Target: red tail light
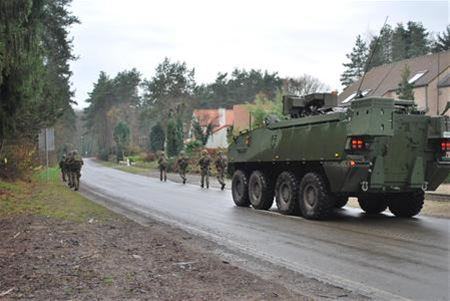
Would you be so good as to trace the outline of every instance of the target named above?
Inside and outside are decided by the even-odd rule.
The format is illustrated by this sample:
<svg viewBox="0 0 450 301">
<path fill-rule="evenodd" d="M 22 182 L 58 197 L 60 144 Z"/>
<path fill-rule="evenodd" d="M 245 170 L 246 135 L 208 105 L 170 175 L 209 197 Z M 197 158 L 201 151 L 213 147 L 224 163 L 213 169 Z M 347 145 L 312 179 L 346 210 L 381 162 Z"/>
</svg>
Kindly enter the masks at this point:
<svg viewBox="0 0 450 301">
<path fill-rule="evenodd" d="M 450 140 L 446 139 L 444 140 L 442 140 L 441 143 L 441 150 L 444 151 L 450 151 Z"/>
<path fill-rule="evenodd" d="M 359 150 L 366 149 L 366 144 L 364 140 L 365 139 L 363 139 L 359 137 L 354 137 L 350 139 L 352 140 L 351 141 L 350 145 L 352 150 Z M 450 147 L 450 144 L 449 145 Z"/>
</svg>

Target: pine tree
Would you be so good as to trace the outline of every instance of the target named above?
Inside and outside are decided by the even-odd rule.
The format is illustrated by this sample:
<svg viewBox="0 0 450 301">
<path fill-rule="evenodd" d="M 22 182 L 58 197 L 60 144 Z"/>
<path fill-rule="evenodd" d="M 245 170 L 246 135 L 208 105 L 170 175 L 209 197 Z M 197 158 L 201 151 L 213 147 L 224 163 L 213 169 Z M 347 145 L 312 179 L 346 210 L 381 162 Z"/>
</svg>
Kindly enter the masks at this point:
<svg viewBox="0 0 450 301">
<path fill-rule="evenodd" d="M 392 39 L 392 61 L 395 62 L 405 59 L 407 56 L 407 47 L 406 43 L 408 34 L 406 30 L 403 25 L 404 24 L 399 23 L 393 32 Z"/>
<path fill-rule="evenodd" d="M 340 80 L 343 85 L 347 87 L 357 80 L 363 75 L 368 55 L 368 49 L 366 43 L 362 40 L 361 35 L 358 35 L 356 39 L 355 45 L 353 48 L 351 53 L 345 56 L 351 61 L 342 65 L 347 68 L 341 76 Z"/>
<path fill-rule="evenodd" d="M 425 55 L 430 52 L 430 44 L 429 35 L 425 28 L 423 27 L 422 23 L 418 22 L 409 21 L 407 24 L 406 51 L 406 57 L 409 58 Z"/>
<path fill-rule="evenodd" d="M 122 121 L 119 121 L 115 127 L 113 131 L 113 138 L 116 144 L 116 148 L 117 152 L 116 151 L 118 161 L 123 159 L 125 151 L 129 145 L 130 141 L 130 129 L 126 123 Z"/>
<path fill-rule="evenodd" d="M 374 36 L 370 43 L 369 48 L 369 53 L 371 54 L 373 53 L 372 61 L 370 63 L 369 69 L 384 64 L 388 64 L 392 62 L 392 41 L 393 31 L 391 27 L 387 24 L 381 29 L 379 36 Z"/>
<path fill-rule="evenodd" d="M 172 118 L 168 121 L 167 126 L 167 154 L 170 158 L 177 155 L 177 140 L 176 125 L 175 121 Z"/>
<path fill-rule="evenodd" d="M 408 65 L 405 65 L 401 75 L 401 81 L 398 86 L 396 92 L 400 100 L 401 99 L 410 100 L 414 100 L 414 85 L 408 82 L 410 75 L 410 70 Z"/>
<path fill-rule="evenodd" d="M 432 51 L 435 53 L 449 50 L 450 48 L 450 25 L 448 25 L 446 29 L 446 30 L 443 31 L 442 34 L 438 34 L 436 38 L 436 42 L 435 40 L 432 47 Z"/>
</svg>

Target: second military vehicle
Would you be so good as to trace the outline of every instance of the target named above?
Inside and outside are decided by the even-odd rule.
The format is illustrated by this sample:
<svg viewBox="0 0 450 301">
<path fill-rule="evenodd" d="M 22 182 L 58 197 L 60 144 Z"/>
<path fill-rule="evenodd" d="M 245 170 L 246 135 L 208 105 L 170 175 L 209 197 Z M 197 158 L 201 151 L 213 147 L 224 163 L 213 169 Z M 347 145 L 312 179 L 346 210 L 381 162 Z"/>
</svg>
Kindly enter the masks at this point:
<svg viewBox="0 0 450 301">
<path fill-rule="evenodd" d="M 434 190 L 447 178 L 450 168 L 450 137 L 449 120 L 447 116 L 427 116 L 416 108 L 414 102 L 384 98 L 370 97 L 353 100 L 349 106 L 337 106 L 337 95 L 325 93 L 308 95 L 304 97 L 285 96 L 283 100 L 284 114 L 289 116 L 288 120 L 279 121 L 269 117 L 264 127 L 241 133 L 229 147 L 229 172 L 232 177 L 232 195 L 236 206 L 252 206 L 256 209 L 266 210 L 271 207 L 275 198 L 279 212 L 286 214 L 300 214 L 307 219 L 321 219 L 327 217 L 334 208 L 344 206 L 349 197 L 357 197 L 361 208 L 369 214 L 380 213 L 388 208 L 395 216 L 410 217 L 419 213 L 424 203 L 424 191 Z"/>
</svg>

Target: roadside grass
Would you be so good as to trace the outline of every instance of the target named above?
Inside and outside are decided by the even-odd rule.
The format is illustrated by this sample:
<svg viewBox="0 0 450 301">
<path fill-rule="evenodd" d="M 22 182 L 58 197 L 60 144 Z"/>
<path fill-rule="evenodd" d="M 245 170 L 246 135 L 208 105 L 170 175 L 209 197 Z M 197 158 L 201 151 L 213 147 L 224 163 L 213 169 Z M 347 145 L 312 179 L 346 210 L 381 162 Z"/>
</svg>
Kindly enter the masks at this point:
<svg viewBox="0 0 450 301">
<path fill-rule="evenodd" d="M 59 168 L 49 168 L 48 172 L 44 169 L 37 170 L 30 181 L 0 182 L 0 218 L 12 217 L 19 215 L 32 215 L 49 217 L 76 222 L 84 222 L 93 219 L 97 222 L 105 222 L 117 217 L 116 215 L 105 208 L 90 201 L 82 196 L 78 193 L 70 190 L 68 186 L 63 183 L 60 177 Z"/>
<path fill-rule="evenodd" d="M 145 174 L 152 170 L 157 170 L 158 167 L 157 162 L 138 162 L 134 165 L 129 166 L 123 165 L 108 161 L 96 160 L 97 163 L 103 166 L 112 168 L 126 172 L 136 174 Z"/>
</svg>

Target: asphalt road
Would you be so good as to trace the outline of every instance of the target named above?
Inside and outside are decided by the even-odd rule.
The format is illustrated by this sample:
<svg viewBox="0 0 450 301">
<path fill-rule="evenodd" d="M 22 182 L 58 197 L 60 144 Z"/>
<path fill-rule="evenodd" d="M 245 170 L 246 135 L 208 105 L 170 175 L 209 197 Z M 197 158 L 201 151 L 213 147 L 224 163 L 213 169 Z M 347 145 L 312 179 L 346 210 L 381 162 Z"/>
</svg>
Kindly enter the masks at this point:
<svg viewBox="0 0 450 301">
<path fill-rule="evenodd" d="M 361 210 L 346 207 L 337 211 L 330 221 L 310 221 L 297 217 L 283 216 L 277 213 L 274 206 L 269 212 L 235 207 L 229 190 L 223 191 L 216 189 L 202 189 L 196 185 L 184 185 L 172 182 L 162 183 L 157 179 L 126 173 L 118 170 L 102 167 L 91 160 L 86 160 L 82 173 L 82 184 L 92 192 L 115 201 L 128 208 L 149 214 L 246 253 L 323 281 L 362 292 L 366 295 L 378 299 L 449 300 L 450 276 L 450 220 L 422 216 L 412 219 L 399 219 L 387 214 L 375 218 L 366 216 Z"/>
</svg>

